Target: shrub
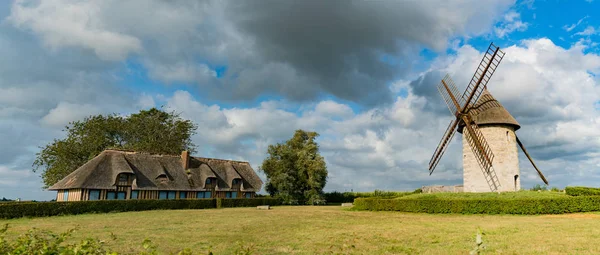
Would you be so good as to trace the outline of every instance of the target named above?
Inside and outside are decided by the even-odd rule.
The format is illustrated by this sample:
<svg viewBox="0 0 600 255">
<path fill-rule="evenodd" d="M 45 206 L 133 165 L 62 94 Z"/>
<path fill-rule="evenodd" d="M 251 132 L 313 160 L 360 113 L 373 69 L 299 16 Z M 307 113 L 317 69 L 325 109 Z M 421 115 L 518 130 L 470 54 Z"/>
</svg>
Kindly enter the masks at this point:
<svg viewBox="0 0 600 255">
<path fill-rule="evenodd" d="M 372 198 L 360 198 L 356 199 L 354 208 L 358 210 L 389 211 L 440 213 L 484 214 L 553 214 L 596 211 L 600 211 L 600 196 L 587 196 L 573 197 L 566 196 L 562 197 L 518 198 L 510 199 L 488 198 L 469 199 L 445 198 L 429 198 L 425 199 L 413 198 L 392 199 Z"/>
<path fill-rule="evenodd" d="M 564 192 L 568 195 L 573 196 L 596 196 L 600 195 L 600 188 L 584 187 L 578 186 L 574 186 L 572 187 L 566 187 Z"/>
<path fill-rule="evenodd" d="M 70 239 L 75 231 L 75 229 L 71 229 L 59 234 L 46 230 L 41 230 L 34 228 L 29 230 L 25 233 L 13 239 L 8 239 L 5 237 L 8 227 L 7 223 L 0 231 L 0 254 L 29 255 L 45 255 L 49 254 L 80 255 L 116 255 L 119 253 L 106 249 L 106 242 L 95 238 L 86 238 L 78 243 L 73 243 Z M 158 254 L 157 246 L 147 239 L 142 242 L 143 251 L 137 253 L 140 255 Z M 238 244 L 239 247 L 234 254 L 252 254 L 253 250 L 253 246 L 245 247 Z M 189 248 L 185 248 L 176 254 L 179 255 L 205 254 L 210 255 L 214 254 L 210 250 L 206 253 L 195 253 Z M 115 235 L 111 233 L 111 241 L 118 239 Z"/>
<path fill-rule="evenodd" d="M 532 189 L 529 190 L 534 191 L 545 191 L 547 190 L 547 186 L 545 185 L 536 184 Z"/>
<path fill-rule="evenodd" d="M 138 211 L 165 209 L 204 209 L 222 207 L 233 207 L 263 205 L 263 204 L 274 205 L 280 204 L 279 200 L 271 198 L 255 198 L 253 199 L 201 199 L 179 200 L 109 200 L 87 201 L 59 202 L 35 202 L 9 203 L 0 205 L 0 218 L 38 217 L 75 214 Z"/>
<path fill-rule="evenodd" d="M 335 191 L 323 194 L 327 203 L 347 203 L 354 202 L 355 199 L 361 197 L 381 197 L 390 198 L 401 197 L 414 194 L 421 193 L 421 189 L 420 188 L 410 192 L 386 191 L 376 190 L 373 192 L 343 192 L 343 193 Z"/>
</svg>

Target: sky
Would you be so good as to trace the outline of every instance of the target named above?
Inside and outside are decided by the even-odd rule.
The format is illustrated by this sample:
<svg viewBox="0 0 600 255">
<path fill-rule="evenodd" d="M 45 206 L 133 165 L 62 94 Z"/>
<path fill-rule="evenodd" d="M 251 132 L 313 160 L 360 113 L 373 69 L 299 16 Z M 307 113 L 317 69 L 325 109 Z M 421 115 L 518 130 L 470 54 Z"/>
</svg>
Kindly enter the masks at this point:
<svg viewBox="0 0 600 255">
<path fill-rule="evenodd" d="M 461 136 L 456 136 L 433 174 L 429 175 L 428 162 L 452 117 L 435 87 L 447 72 L 461 89 L 465 88 L 491 41 L 507 53 L 487 87 L 522 126 L 516 133 L 552 186 L 563 187 L 570 185 L 598 186 L 600 179 L 600 60 L 599 52 L 600 26 L 600 1 L 581 0 L 511 1 L 507 0 L 399 1 L 195 1 L 131 0 L 127 1 L 19 0 L 0 2 L 0 197 L 42 200 L 54 199 L 55 192 L 43 190 L 40 173 L 32 171 L 32 164 L 40 147 L 65 136 L 64 125 L 90 115 L 116 113 L 125 115 L 153 107 L 176 111 L 199 125 L 194 139 L 199 156 L 249 161 L 264 181 L 266 176 L 258 170 L 269 145 L 285 141 L 299 128 L 319 132 L 320 151 L 326 161 L 329 174 L 325 191 L 411 190 L 426 185 L 453 185 L 462 183 Z M 519 150 L 522 187 L 529 188 L 542 183 L 523 153 Z"/>
</svg>

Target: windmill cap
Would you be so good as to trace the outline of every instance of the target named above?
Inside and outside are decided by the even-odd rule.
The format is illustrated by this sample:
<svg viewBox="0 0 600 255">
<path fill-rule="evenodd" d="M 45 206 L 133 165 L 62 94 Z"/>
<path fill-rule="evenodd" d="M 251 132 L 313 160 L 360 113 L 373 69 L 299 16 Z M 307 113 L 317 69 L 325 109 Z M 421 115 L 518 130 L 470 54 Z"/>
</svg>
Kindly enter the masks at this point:
<svg viewBox="0 0 600 255">
<path fill-rule="evenodd" d="M 478 100 L 469 110 L 474 118 L 475 123 L 480 126 L 485 125 L 500 124 L 509 125 L 514 127 L 515 131 L 519 129 L 520 125 L 512 115 L 495 99 L 486 88 Z M 458 129 L 462 134 L 462 126 Z"/>
</svg>

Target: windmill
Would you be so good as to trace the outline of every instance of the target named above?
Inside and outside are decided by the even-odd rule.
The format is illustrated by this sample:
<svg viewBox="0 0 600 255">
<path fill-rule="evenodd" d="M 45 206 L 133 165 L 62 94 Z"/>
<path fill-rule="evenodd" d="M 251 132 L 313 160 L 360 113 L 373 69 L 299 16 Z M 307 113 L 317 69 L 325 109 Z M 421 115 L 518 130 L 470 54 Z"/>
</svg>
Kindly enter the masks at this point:
<svg viewBox="0 0 600 255">
<path fill-rule="evenodd" d="M 520 185 L 517 144 L 523 151 L 543 181 L 547 185 L 548 181 L 537 167 L 521 142 L 516 135 L 515 131 L 519 129 L 520 125 L 496 99 L 487 91 L 487 84 L 497 68 L 505 54 L 500 48 L 491 43 L 467 87 L 461 97 L 455 84 L 448 74 L 440 82 L 438 89 L 454 118 L 450 123 L 434 153 L 429 163 L 429 171 L 431 175 L 448 146 L 456 131 L 463 133 L 463 176 L 465 192 L 495 192 L 520 190 Z"/>
</svg>

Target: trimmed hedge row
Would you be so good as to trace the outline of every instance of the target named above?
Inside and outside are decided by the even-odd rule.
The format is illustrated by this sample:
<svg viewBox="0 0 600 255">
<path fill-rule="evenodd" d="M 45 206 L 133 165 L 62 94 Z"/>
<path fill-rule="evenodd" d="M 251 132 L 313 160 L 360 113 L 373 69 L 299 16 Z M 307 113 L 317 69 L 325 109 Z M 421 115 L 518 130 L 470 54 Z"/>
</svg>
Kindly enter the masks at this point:
<svg viewBox="0 0 600 255">
<path fill-rule="evenodd" d="M 426 213 L 448 213 L 471 214 L 524 214 L 528 215 L 541 214 L 556 214 L 581 212 L 600 211 L 600 196 L 586 196 L 570 197 L 569 196 L 557 198 L 534 198 L 512 199 L 412 199 L 408 198 L 400 199 L 360 198 L 356 199 L 354 203 L 354 208 L 358 210 L 385 211 L 417 212 Z"/>
<path fill-rule="evenodd" d="M 411 191 L 404 192 L 398 191 L 386 191 L 376 190 L 373 192 L 340 192 L 336 191 L 324 193 L 324 197 L 327 203 L 346 203 L 353 202 L 356 198 L 363 197 L 361 198 L 372 197 L 377 197 L 392 198 L 421 193 L 421 188 Z"/>
<path fill-rule="evenodd" d="M 596 196 L 600 195 L 600 188 L 584 187 L 578 186 L 574 186 L 572 187 L 566 187 L 564 192 L 568 195 L 573 196 Z"/>
<path fill-rule="evenodd" d="M 26 217 L 38 217 L 62 215 L 69 215 L 89 213 L 97 213 L 120 212 L 153 210 L 164 209 L 168 210 L 183 209 L 203 209 L 229 207 L 249 207 L 261 205 L 277 205 L 282 204 L 280 200 L 272 198 L 259 198 L 247 199 L 204 199 L 182 200 L 108 200 L 86 201 L 62 202 L 35 202 L 13 203 L 7 204 L 0 206 L 0 218 L 4 219 Z"/>
</svg>

